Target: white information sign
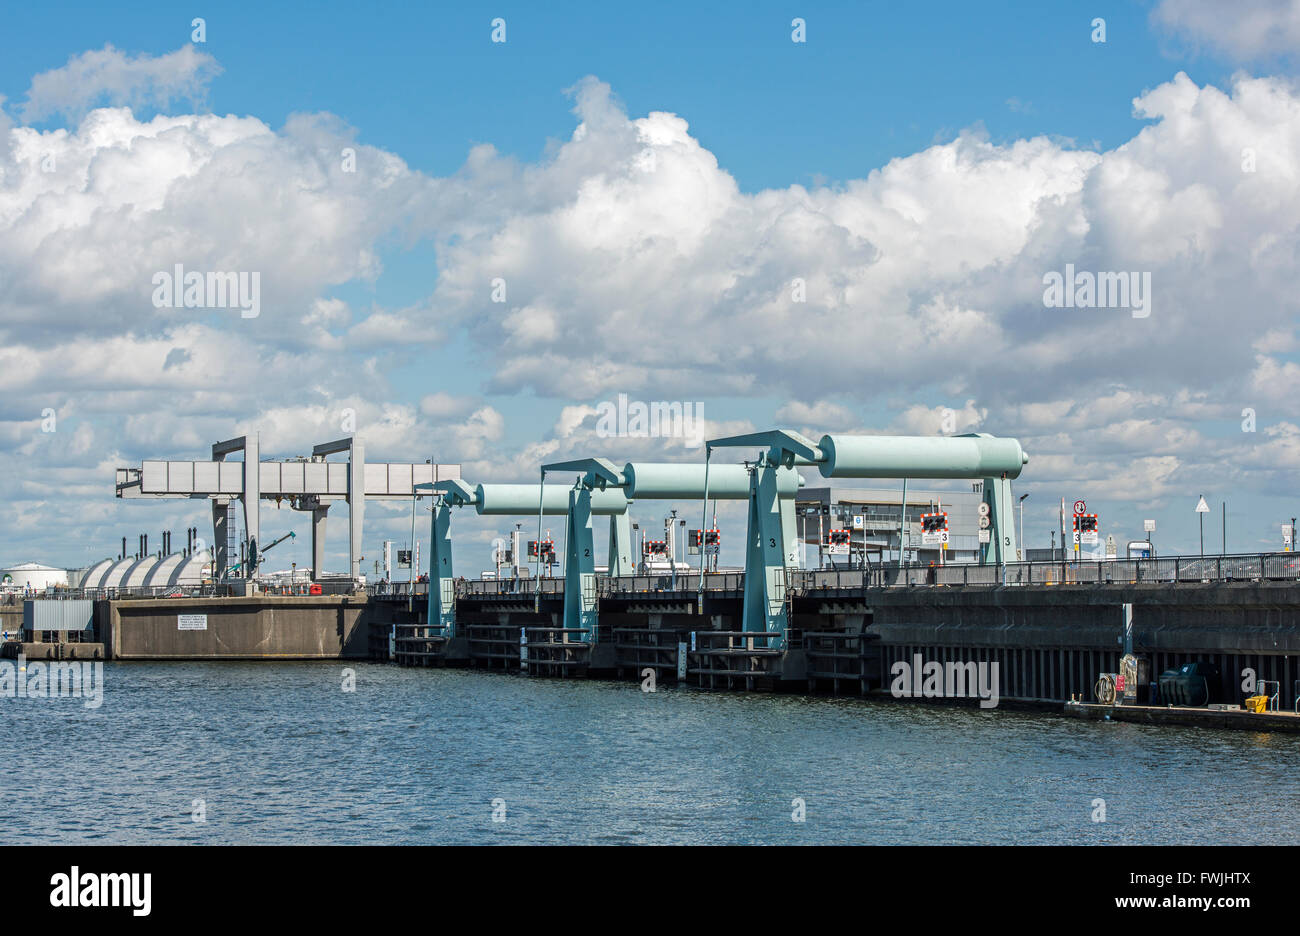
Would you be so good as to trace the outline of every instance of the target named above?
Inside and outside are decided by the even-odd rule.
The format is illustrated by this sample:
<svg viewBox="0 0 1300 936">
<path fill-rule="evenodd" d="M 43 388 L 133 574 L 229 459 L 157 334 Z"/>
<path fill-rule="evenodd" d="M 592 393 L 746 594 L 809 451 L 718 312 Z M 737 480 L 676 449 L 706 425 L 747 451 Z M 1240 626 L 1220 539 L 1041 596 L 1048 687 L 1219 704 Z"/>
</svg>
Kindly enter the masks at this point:
<svg viewBox="0 0 1300 936">
<path fill-rule="evenodd" d="M 177 614 L 178 630 L 207 630 L 207 614 Z"/>
</svg>

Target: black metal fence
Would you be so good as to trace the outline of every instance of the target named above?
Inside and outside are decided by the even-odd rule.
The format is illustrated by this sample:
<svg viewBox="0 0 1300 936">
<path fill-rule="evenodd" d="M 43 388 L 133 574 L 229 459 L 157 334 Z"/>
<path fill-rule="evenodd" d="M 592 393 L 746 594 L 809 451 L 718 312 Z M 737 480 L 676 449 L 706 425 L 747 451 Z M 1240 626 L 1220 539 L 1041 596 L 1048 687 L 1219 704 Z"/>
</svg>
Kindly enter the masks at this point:
<svg viewBox="0 0 1300 936">
<path fill-rule="evenodd" d="M 1161 583 L 1171 585 L 1228 582 L 1300 581 L 1300 553 L 1262 553 L 1199 557 L 1176 556 L 1167 558 L 1013 562 L 1004 565 L 959 563 L 945 565 L 877 564 L 864 569 L 813 570 L 784 569 L 784 587 L 794 595 L 816 590 L 941 586 L 1035 586 Z M 694 593 L 700 589 L 699 573 L 666 574 L 597 577 L 597 593 L 602 597 L 657 593 Z M 478 596 L 533 595 L 539 586 L 536 579 L 473 580 L 457 579 L 455 590 L 457 597 Z M 704 575 L 705 592 L 740 592 L 744 585 L 744 572 L 723 572 Z M 405 597 L 410 594 L 410 583 L 371 586 L 371 595 Z M 564 577 L 541 578 L 541 593 L 553 596 L 564 592 Z M 427 594 L 427 584 L 415 584 L 417 597 Z"/>
<path fill-rule="evenodd" d="M 816 589 L 944 586 L 1055 585 L 1164 583 L 1169 584 L 1300 580 L 1300 553 L 1268 553 L 1201 557 L 1170 557 L 1166 558 L 1015 562 L 1002 565 L 954 564 L 944 565 L 879 565 L 865 569 L 823 571 L 787 570 L 787 584 L 798 592 Z"/>
</svg>

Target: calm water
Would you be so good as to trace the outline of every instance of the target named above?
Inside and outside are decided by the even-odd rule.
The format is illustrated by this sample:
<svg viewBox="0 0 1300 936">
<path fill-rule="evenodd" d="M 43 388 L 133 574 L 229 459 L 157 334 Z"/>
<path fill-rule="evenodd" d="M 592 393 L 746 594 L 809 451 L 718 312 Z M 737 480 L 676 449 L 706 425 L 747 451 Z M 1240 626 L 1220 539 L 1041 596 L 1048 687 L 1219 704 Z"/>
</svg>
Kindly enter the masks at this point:
<svg viewBox="0 0 1300 936">
<path fill-rule="evenodd" d="M 666 689 L 644 694 L 636 683 L 570 682 L 487 673 L 355 664 L 356 692 L 344 693 L 340 664 L 106 664 L 104 705 L 91 711 L 78 700 L 0 699 L 0 747 L 7 781 L 0 805 L 0 843 L 879 843 L 1289 843 L 1300 807 L 1300 737 L 1169 729 L 930 705 Z M 790 820 L 795 797 L 806 802 L 806 822 Z M 1106 822 L 1092 822 L 1095 798 L 1106 800 Z M 206 821 L 192 821 L 195 799 L 206 802 Z M 504 800 L 505 822 L 491 821 L 496 799 Z"/>
</svg>

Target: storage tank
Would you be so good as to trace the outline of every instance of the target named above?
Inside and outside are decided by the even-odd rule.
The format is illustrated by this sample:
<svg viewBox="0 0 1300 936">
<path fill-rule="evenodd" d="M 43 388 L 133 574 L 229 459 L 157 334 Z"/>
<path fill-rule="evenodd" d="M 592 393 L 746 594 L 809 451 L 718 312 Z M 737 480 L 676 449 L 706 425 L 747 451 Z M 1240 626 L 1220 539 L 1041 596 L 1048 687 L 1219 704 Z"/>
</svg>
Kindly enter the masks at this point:
<svg viewBox="0 0 1300 936">
<path fill-rule="evenodd" d="M 29 588 L 34 591 L 43 591 L 50 586 L 68 586 L 68 570 L 30 562 L 25 562 L 0 570 L 0 587 L 25 590 Z"/>
</svg>

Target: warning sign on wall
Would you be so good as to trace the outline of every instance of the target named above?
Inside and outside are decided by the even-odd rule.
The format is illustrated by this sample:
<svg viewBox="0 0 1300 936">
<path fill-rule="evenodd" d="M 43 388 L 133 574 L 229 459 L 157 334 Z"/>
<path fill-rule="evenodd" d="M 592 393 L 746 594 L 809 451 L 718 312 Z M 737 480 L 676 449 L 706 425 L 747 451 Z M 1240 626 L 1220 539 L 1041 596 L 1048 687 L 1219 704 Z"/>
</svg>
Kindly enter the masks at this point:
<svg viewBox="0 0 1300 936">
<path fill-rule="evenodd" d="M 207 630 L 207 614 L 182 614 L 177 616 L 178 624 L 178 630 Z"/>
</svg>

